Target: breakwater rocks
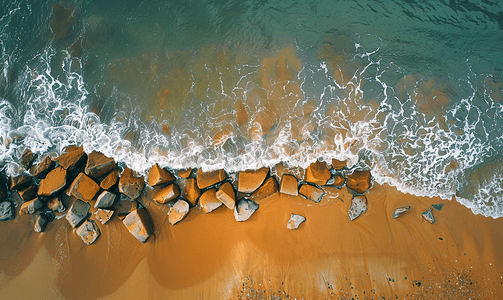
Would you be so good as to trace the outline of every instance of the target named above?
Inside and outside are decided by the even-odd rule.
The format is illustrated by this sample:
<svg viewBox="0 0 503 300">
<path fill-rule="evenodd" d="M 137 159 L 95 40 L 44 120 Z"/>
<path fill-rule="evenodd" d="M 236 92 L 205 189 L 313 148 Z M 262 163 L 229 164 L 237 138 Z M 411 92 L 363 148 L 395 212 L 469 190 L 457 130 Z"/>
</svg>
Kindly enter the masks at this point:
<svg viewBox="0 0 503 300">
<path fill-rule="evenodd" d="M 19 163 L 25 170 L 14 176 L 0 176 L 0 220 L 7 221 L 16 218 L 32 218 L 35 232 L 42 232 L 53 222 L 64 222 L 63 216 L 87 245 L 90 245 L 100 237 L 100 226 L 105 226 L 110 219 L 118 218 L 135 238 L 144 244 L 154 232 L 147 208 L 156 209 L 144 202 L 152 201 L 159 205 L 169 205 L 167 216 L 169 226 L 173 226 L 181 222 L 194 209 L 199 209 L 205 213 L 210 213 L 218 208 L 231 210 L 237 222 L 247 221 L 254 213 L 260 213 L 260 202 L 277 193 L 293 196 L 300 196 L 315 203 L 321 202 L 325 194 L 324 186 L 341 188 L 345 185 L 353 191 L 355 204 L 348 213 L 350 220 L 355 219 L 367 210 L 366 198 L 363 194 L 371 187 L 372 178 L 369 170 L 353 170 L 343 162 L 336 160 L 329 162 L 316 161 L 303 171 L 303 178 L 298 178 L 283 168 L 282 173 L 266 167 L 255 170 L 244 170 L 235 174 L 227 174 L 224 169 L 206 172 L 201 169 L 171 170 L 163 168 L 156 164 L 152 166 L 146 179 L 127 167 L 122 168 L 112 159 L 99 152 L 86 153 L 82 147 L 70 146 L 59 157 L 53 158 L 49 156 L 40 157 L 39 162 L 35 163 L 37 157 L 28 148 L 20 158 Z M 306 218 L 292 213 L 292 219 L 284 226 L 289 229 L 297 229 Z M 145 185 L 155 189 L 155 193 L 145 194 Z"/>
</svg>

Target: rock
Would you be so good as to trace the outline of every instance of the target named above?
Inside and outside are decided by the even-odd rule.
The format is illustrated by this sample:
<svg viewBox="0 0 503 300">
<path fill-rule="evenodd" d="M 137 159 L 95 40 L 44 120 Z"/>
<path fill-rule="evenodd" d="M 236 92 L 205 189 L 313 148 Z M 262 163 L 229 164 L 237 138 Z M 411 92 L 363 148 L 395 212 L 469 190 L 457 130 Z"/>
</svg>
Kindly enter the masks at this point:
<svg viewBox="0 0 503 300">
<path fill-rule="evenodd" d="M 44 213 L 48 220 L 48 222 L 52 222 L 55 218 L 55 216 L 53 212 L 49 210 L 50 211 L 47 211 Z"/>
<path fill-rule="evenodd" d="M 347 180 L 346 185 L 353 190 L 360 194 L 362 194 L 367 190 L 370 188 L 371 179 L 371 175 L 370 170 L 361 171 L 357 170 L 355 170 L 352 174 L 348 175 L 347 176 Z"/>
<path fill-rule="evenodd" d="M 150 221 L 147 212 L 144 208 L 140 208 L 130 212 L 123 220 L 124 225 L 128 228 L 129 232 L 139 240 L 140 242 L 145 243 L 149 237 L 151 233 L 152 229 Z"/>
<path fill-rule="evenodd" d="M 71 206 L 66 215 L 66 218 L 71 226 L 75 228 L 86 218 L 87 218 L 88 213 L 91 206 L 89 203 L 77 199 L 72 206 Z"/>
<path fill-rule="evenodd" d="M 14 193 L 20 200 L 24 202 L 34 199 L 37 195 L 38 190 L 38 186 L 34 185 L 32 185 L 17 191 Z"/>
<path fill-rule="evenodd" d="M 38 195 L 48 197 L 52 196 L 56 194 L 60 191 L 66 186 L 67 172 L 63 167 L 60 166 L 55 169 L 49 172 L 45 178 L 40 181 L 40 185 L 38 191 Z"/>
<path fill-rule="evenodd" d="M 197 172 L 197 184 L 199 189 L 203 189 L 209 187 L 218 183 L 221 182 L 226 179 L 226 174 L 224 170 L 223 169 L 212 171 L 207 172 L 203 172 L 200 168 Z"/>
<path fill-rule="evenodd" d="M 298 195 L 298 181 L 296 177 L 290 174 L 283 174 L 281 178 L 280 189 L 280 193 L 296 196 Z"/>
<path fill-rule="evenodd" d="M 103 191 L 97 199 L 97 200 L 94 206 L 96 208 L 108 208 L 112 207 L 116 199 L 116 194 L 107 191 Z"/>
<path fill-rule="evenodd" d="M 137 202 L 126 199 L 120 199 L 114 204 L 113 208 L 115 212 L 117 216 L 118 214 L 119 219 L 123 220 L 125 216 L 129 214 L 130 212 L 139 208 L 139 206 Z"/>
<path fill-rule="evenodd" d="M 5 202 L 0 202 L 0 221 L 4 221 L 11 220 L 15 218 L 14 205 L 11 201 L 3 201 Z"/>
<path fill-rule="evenodd" d="M 401 207 L 395 209 L 393 213 L 392 218 L 396 218 L 400 216 L 402 214 L 410 209 L 410 206 L 408 205 Z"/>
<path fill-rule="evenodd" d="M 59 165 L 63 167 L 65 169 L 70 173 L 71 173 L 79 169 L 84 163 L 87 157 L 83 149 L 83 147 L 69 147 L 65 150 L 69 151 L 56 158 L 56 159 L 59 163 Z"/>
<path fill-rule="evenodd" d="M 27 214 L 33 214 L 41 208 L 42 208 L 43 204 L 42 201 L 39 200 L 39 198 L 35 198 L 35 199 L 26 202 L 22 204 L 20 209 L 19 212 L 20 215 Z"/>
<path fill-rule="evenodd" d="M 91 201 L 96 195 L 100 188 L 98 184 L 92 179 L 83 173 L 79 173 L 79 174 L 75 179 L 72 184 L 70 188 L 70 194 L 79 199 L 87 201 Z"/>
<path fill-rule="evenodd" d="M 224 204 L 227 208 L 231 209 L 231 210 L 235 208 L 235 192 L 233 187 L 230 182 L 225 182 L 219 189 L 216 193 L 216 196 L 218 200 Z"/>
<path fill-rule="evenodd" d="M 326 184 L 327 185 L 338 187 L 342 187 L 345 183 L 346 179 L 340 174 L 336 174 L 329 179 Z"/>
<path fill-rule="evenodd" d="M 32 179 L 32 177 L 27 173 L 23 173 L 25 172 L 13 177 L 11 175 L 9 182 L 9 189 L 12 190 L 16 189 L 20 189 L 30 184 Z"/>
<path fill-rule="evenodd" d="M 170 201 L 175 200 L 180 194 L 180 190 L 178 186 L 174 183 L 173 183 L 169 185 L 168 186 L 161 189 L 154 195 L 153 200 L 160 204 L 165 204 Z"/>
<path fill-rule="evenodd" d="M 190 208 L 188 203 L 184 200 L 180 199 L 173 205 L 168 213 L 168 220 L 171 225 L 174 225 L 182 220 L 189 212 Z"/>
<path fill-rule="evenodd" d="M 430 206 L 438 211 L 441 211 L 442 210 L 444 205 L 442 204 L 434 204 L 432 205 Z"/>
<path fill-rule="evenodd" d="M 365 196 L 361 195 L 359 196 L 355 196 L 352 200 L 351 206 L 349 212 L 348 210 L 348 214 L 350 221 L 352 221 L 359 217 L 363 212 L 367 212 L 367 200 Z"/>
<path fill-rule="evenodd" d="M 306 218 L 300 215 L 294 214 L 292 213 L 291 217 L 287 224 L 287 228 L 291 230 L 293 230 L 298 229 L 298 228 L 302 222 L 303 223 L 306 219 Z"/>
<path fill-rule="evenodd" d="M 47 216 L 44 214 L 40 214 L 37 218 L 35 222 L 34 231 L 39 233 L 45 231 L 48 220 Z"/>
<path fill-rule="evenodd" d="M 274 177 L 271 177 L 267 178 L 263 185 L 261 187 L 251 194 L 250 199 L 254 200 L 255 201 L 259 201 L 264 199 L 278 192 L 278 185 L 276 180 Z"/>
<path fill-rule="evenodd" d="M 434 218 L 432 212 L 432 208 L 427 209 L 429 210 L 423 212 L 422 215 L 423 219 L 428 222 L 432 224 L 434 223 Z"/>
<path fill-rule="evenodd" d="M 102 180 L 100 184 L 100 187 L 105 190 L 109 190 L 116 186 L 116 183 L 117 185 L 119 179 L 120 171 L 119 169 L 115 169 Z"/>
<path fill-rule="evenodd" d="M 178 171 L 178 176 L 182 177 L 180 178 L 185 178 L 185 179 L 190 177 L 191 174 L 193 169 L 191 167 L 190 169 L 184 170 L 182 170 Z"/>
<path fill-rule="evenodd" d="M 6 198 L 7 200 L 8 193 L 6 185 L 4 183 L 0 177 L 0 202 L 5 200 Z"/>
<path fill-rule="evenodd" d="M 192 206 L 195 206 L 198 198 L 201 196 L 201 192 L 196 183 L 196 179 L 194 178 L 190 178 L 186 180 L 186 181 L 182 194 L 185 199 L 187 199 Z"/>
<path fill-rule="evenodd" d="M 104 225 L 105 224 L 110 220 L 114 213 L 114 211 L 110 210 L 102 209 L 98 209 L 94 214 L 95 218 L 99 221 Z"/>
<path fill-rule="evenodd" d="M 213 188 L 206 191 L 206 192 L 202 194 L 199 200 L 199 205 L 203 211 L 203 212 L 208 213 L 220 207 L 220 206 L 224 204 L 220 201 L 219 201 L 216 195 L 217 191 L 216 188 Z"/>
<path fill-rule="evenodd" d="M 77 229 L 77 233 L 81 238 L 85 244 L 90 245 L 96 241 L 100 235 L 100 231 L 99 228 L 96 223 L 92 220 L 87 220 Z"/>
<path fill-rule="evenodd" d="M 148 184 L 153 187 L 163 184 L 171 182 L 176 180 L 175 176 L 170 172 L 162 168 L 160 168 L 158 164 L 154 164 L 156 165 L 152 166 L 149 172 L 148 177 Z"/>
<path fill-rule="evenodd" d="M 87 176 L 94 178 L 98 178 L 104 175 L 116 167 L 116 164 L 113 158 L 109 158 L 100 152 L 94 151 L 88 155 L 87 163 L 84 171 Z"/>
<path fill-rule="evenodd" d="M 35 154 L 29 149 L 27 148 L 22 155 L 20 159 L 20 163 L 23 168 L 25 168 L 25 170 L 29 170 L 29 169 L 32 165 L 33 162 L 35 158 Z"/>
<path fill-rule="evenodd" d="M 336 159 L 332 159 L 332 167 L 337 170 L 339 170 L 347 166 L 347 165 L 346 161 L 341 161 Z"/>
<path fill-rule="evenodd" d="M 239 172 L 238 183 L 238 191 L 244 193 L 251 193 L 260 187 L 266 178 L 269 173 L 269 168 L 265 167 L 257 170 L 250 170 Z"/>
<path fill-rule="evenodd" d="M 329 180 L 331 176 L 330 172 L 327 167 L 326 163 L 317 160 L 317 161 L 311 164 L 310 165 L 306 170 L 305 179 L 306 182 L 309 182 L 314 183 L 320 185 L 325 185 L 328 180 Z"/>
<path fill-rule="evenodd" d="M 315 202 L 315 203 L 319 203 L 322 199 L 324 195 L 324 190 L 315 186 L 308 184 L 302 184 L 299 190 L 299 193 L 308 199 L 309 199 Z"/>
<path fill-rule="evenodd" d="M 119 183 L 119 191 L 125 195 L 133 200 L 137 199 L 141 194 L 145 186 L 145 182 L 143 177 L 135 177 L 132 170 L 130 168 L 126 167 L 123 172 L 120 178 Z"/>
<path fill-rule="evenodd" d="M 47 202 L 47 208 L 52 211 L 57 212 L 64 212 L 66 209 L 64 205 L 59 196 L 53 198 Z"/>
<path fill-rule="evenodd" d="M 30 174 L 34 177 L 38 179 L 43 179 L 50 171 L 54 169 L 55 164 L 52 160 L 48 154 L 39 164 L 30 168 Z"/>
<path fill-rule="evenodd" d="M 234 209 L 234 216 L 236 220 L 236 221 L 241 222 L 248 220 L 255 211 L 259 208 L 259 204 L 254 201 L 244 197 L 237 201 L 237 202 Z"/>
</svg>

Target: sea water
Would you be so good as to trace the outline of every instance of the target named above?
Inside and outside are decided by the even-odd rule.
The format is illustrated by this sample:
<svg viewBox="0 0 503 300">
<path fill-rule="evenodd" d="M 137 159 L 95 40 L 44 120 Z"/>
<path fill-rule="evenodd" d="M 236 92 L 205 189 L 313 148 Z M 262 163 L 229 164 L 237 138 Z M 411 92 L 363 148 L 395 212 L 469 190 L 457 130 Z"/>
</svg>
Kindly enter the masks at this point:
<svg viewBox="0 0 503 300">
<path fill-rule="evenodd" d="M 304 168 L 317 159 L 330 162 L 332 158 L 348 161 L 352 168 L 370 168 L 375 181 L 381 184 L 387 183 L 410 194 L 456 199 L 475 213 L 495 218 L 503 216 L 503 73 L 503 3 L 499 1 L 376 1 L 372 0 L 336 1 L 67 1 L 1 0 L 0 6 L 0 166 L 10 174 L 19 172 L 18 158 L 27 147 L 37 154 L 60 153 L 69 144 L 83 145 L 86 152 L 98 150 L 143 174 L 155 163 L 174 169 L 197 167 L 208 169 L 224 168 L 229 172 L 274 165 L 279 162 Z"/>
</svg>

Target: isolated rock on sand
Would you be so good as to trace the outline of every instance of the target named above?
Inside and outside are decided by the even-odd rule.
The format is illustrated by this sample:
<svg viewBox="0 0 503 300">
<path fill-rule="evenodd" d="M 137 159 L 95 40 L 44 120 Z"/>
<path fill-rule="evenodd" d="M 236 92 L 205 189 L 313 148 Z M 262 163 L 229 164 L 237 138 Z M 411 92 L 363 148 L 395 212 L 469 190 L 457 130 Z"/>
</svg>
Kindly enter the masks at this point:
<svg viewBox="0 0 503 300">
<path fill-rule="evenodd" d="M 396 218 L 400 216 L 402 214 L 410 209 L 410 206 L 408 205 L 405 206 L 396 208 L 393 213 L 392 218 Z"/>
<path fill-rule="evenodd" d="M 98 178 L 104 175 L 116 167 L 116 164 L 113 158 L 109 158 L 100 152 L 94 151 L 88 155 L 87 163 L 85 169 L 85 174 L 92 178 Z"/>
<path fill-rule="evenodd" d="M 96 195 L 100 188 L 98 184 L 92 179 L 88 176 L 83 173 L 79 173 L 79 174 L 75 179 L 72 184 L 70 190 L 71 195 L 79 199 L 87 201 L 91 201 Z"/>
<path fill-rule="evenodd" d="M 432 205 L 430 206 L 438 211 L 441 211 L 442 210 L 444 205 L 442 204 L 434 204 Z"/>
<path fill-rule="evenodd" d="M 15 215 L 14 208 L 14 204 L 10 201 L 3 201 L 5 202 L 0 202 L 0 221 L 5 221 L 14 219 Z"/>
<path fill-rule="evenodd" d="M 184 200 L 180 199 L 173 205 L 168 213 L 168 220 L 171 225 L 174 225 L 179 222 L 189 213 L 190 209 L 189 204 Z"/>
<path fill-rule="evenodd" d="M 86 220 L 77 230 L 76 232 L 81 238 L 85 244 L 90 245 L 96 241 L 100 235 L 100 231 L 98 225 L 92 220 Z"/>
<path fill-rule="evenodd" d="M 66 217 L 70 225 L 74 228 L 78 226 L 86 217 L 87 219 L 88 212 L 91 207 L 91 205 L 90 204 L 85 202 L 78 199 L 77 199 L 67 212 Z"/>
<path fill-rule="evenodd" d="M 61 166 L 65 169 L 70 173 L 80 168 L 84 163 L 87 157 L 83 149 L 83 147 L 78 147 L 72 146 L 74 147 L 69 147 L 65 150 L 68 151 L 60 156 L 54 160 L 58 161 L 60 166 Z"/>
<path fill-rule="evenodd" d="M 280 189 L 280 193 L 296 196 L 298 195 L 298 182 L 297 178 L 293 175 L 289 174 L 283 174 L 281 178 Z"/>
<path fill-rule="evenodd" d="M 327 181 L 326 185 L 334 186 L 337 187 L 341 187 L 345 184 L 346 180 L 341 174 L 335 174 Z"/>
<path fill-rule="evenodd" d="M 33 162 L 35 158 L 35 154 L 29 149 L 26 149 L 23 153 L 20 159 L 20 165 L 27 170 L 31 167 Z"/>
<path fill-rule="evenodd" d="M 117 195 L 108 191 L 103 191 L 98 197 L 94 206 L 96 208 L 103 208 L 101 209 L 107 208 L 111 208 L 114 203 L 116 199 Z"/>
<path fill-rule="evenodd" d="M 209 187 L 218 183 L 221 182 L 226 179 L 226 174 L 224 170 L 222 169 L 213 171 L 205 172 L 203 172 L 200 168 L 197 172 L 197 185 L 199 189 L 203 189 Z"/>
<path fill-rule="evenodd" d="M 302 184 L 299 190 L 299 193 L 308 199 L 314 201 L 315 203 L 319 203 L 322 199 L 324 195 L 324 190 L 315 186 L 308 184 Z"/>
<path fill-rule="evenodd" d="M 371 175 L 370 170 L 358 171 L 360 170 L 355 170 L 352 174 L 348 175 L 347 176 L 347 180 L 346 185 L 353 190 L 360 194 L 362 194 L 367 190 L 370 188 L 371 179 Z"/>
<path fill-rule="evenodd" d="M 325 185 L 328 180 L 330 179 L 331 175 L 329 170 L 325 162 L 322 162 L 317 160 L 316 162 L 310 164 L 310 165 L 306 170 L 305 177 L 305 181 L 308 182 L 314 183 L 320 185 Z"/>
<path fill-rule="evenodd" d="M 203 212 L 208 213 L 209 213 L 218 208 L 224 204 L 220 201 L 219 201 L 216 195 L 217 191 L 216 188 L 213 188 L 208 190 L 202 194 L 199 200 L 199 205 L 203 211 Z"/>
<path fill-rule="evenodd" d="M 38 179 L 43 179 L 50 171 L 54 169 L 55 164 L 52 160 L 49 155 L 46 155 L 39 164 L 30 168 L 30 174 L 34 177 Z"/>
<path fill-rule="evenodd" d="M 240 172 L 238 176 L 238 191 L 244 193 L 251 193 L 261 186 L 265 179 L 269 173 L 269 168 L 265 167 L 257 170 L 248 170 Z"/>
<path fill-rule="evenodd" d="M 35 199 L 26 202 L 21 205 L 19 212 L 20 215 L 27 214 L 33 214 L 41 208 L 42 208 L 43 204 L 41 200 L 39 198 L 35 198 Z"/>
<path fill-rule="evenodd" d="M 115 169 L 102 180 L 100 184 L 100 187 L 105 190 L 109 190 L 113 188 L 118 182 L 120 174 L 120 170 L 119 169 Z"/>
<path fill-rule="evenodd" d="M 171 184 L 161 189 L 153 196 L 153 200 L 160 204 L 165 204 L 170 201 L 175 200 L 180 194 L 180 190 L 178 186 L 174 183 Z"/>
<path fill-rule="evenodd" d="M 233 187 L 229 182 L 225 182 L 219 189 L 216 193 L 216 195 L 217 199 L 223 203 L 226 207 L 232 210 L 235 206 L 235 192 Z"/>
<path fill-rule="evenodd" d="M 12 190 L 16 189 L 20 189 L 30 184 L 32 177 L 27 173 L 24 172 L 14 177 L 11 176 L 9 180 L 9 189 Z"/>
<path fill-rule="evenodd" d="M 51 199 L 47 202 L 47 208 L 52 211 L 57 212 L 64 212 L 66 209 L 64 205 L 59 196 L 58 196 Z"/>
<path fill-rule="evenodd" d="M 429 210 L 423 212 L 422 215 L 423 219 L 428 222 L 432 224 L 435 222 L 434 219 L 432 212 L 432 208 L 427 209 Z"/>
<path fill-rule="evenodd" d="M 236 220 L 236 221 L 241 222 L 248 220 L 259 207 L 259 204 L 254 201 L 245 197 L 239 200 L 238 200 L 235 206 L 234 211 L 234 216 Z"/>
<path fill-rule="evenodd" d="M 129 232 L 141 242 L 145 243 L 149 237 L 152 231 L 152 227 L 147 212 L 144 208 L 140 208 L 130 212 L 123 220 L 124 225 L 128 228 Z"/>
<path fill-rule="evenodd" d="M 149 171 L 148 178 L 148 184 L 153 187 L 163 184 L 171 182 L 176 180 L 175 176 L 170 172 L 164 169 L 159 167 L 158 164 L 154 164 Z"/>
<path fill-rule="evenodd" d="M 298 229 L 298 228 L 302 222 L 303 223 L 306 219 L 306 218 L 300 215 L 294 214 L 292 213 L 291 217 L 287 224 L 287 228 L 291 230 L 293 230 Z"/>
<path fill-rule="evenodd" d="M 350 221 L 352 221 L 359 217 L 363 212 L 367 212 L 367 200 L 365 196 L 361 195 L 359 196 L 355 196 L 352 200 L 351 206 L 348 212 L 348 214 Z"/>
<path fill-rule="evenodd" d="M 45 231 L 48 220 L 47 216 L 44 214 L 40 214 L 37 218 L 35 222 L 34 231 L 39 233 Z"/>
<path fill-rule="evenodd" d="M 130 168 L 126 167 L 123 172 L 120 178 L 119 183 L 119 191 L 128 197 L 133 200 L 137 199 L 141 194 L 145 186 L 145 182 L 143 177 L 135 177 L 132 170 Z"/>
<path fill-rule="evenodd" d="M 24 202 L 27 201 L 34 199 L 37 195 L 38 190 L 38 186 L 34 185 L 31 185 L 27 187 L 14 192 L 15 197 Z"/>
<path fill-rule="evenodd" d="M 114 211 L 110 210 L 102 209 L 98 209 L 94 214 L 95 218 L 99 221 L 104 225 L 105 224 L 110 220 L 114 213 Z"/>
<path fill-rule="evenodd" d="M 195 206 L 199 197 L 201 196 L 201 192 L 196 182 L 196 178 L 190 178 L 186 180 L 184 188 L 182 194 L 185 199 L 193 206 Z"/>
<path fill-rule="evenodd" d="M 38 195 L 48 197 L 52 196 L 56 194 L 63 189 L 66 185 L 67 175 L 67 170 L 60 166 L 55 169 L 49 172 L 45 178 L 41 180 L 38 191 Z"/>
<path fill-rule="evenodd" d="M 182 170 L 178 171 L 178 176 L 182 177 L 180 178 L 185 178 L 185 179 L 190 177 L 191 174 L 193 169 L 191 167 L 190 169 Z"/>
<path fill-rule="evenodd" d="M 278 185 L 276 180 L 275 177 L 269 177 L 259 189 L 258 189 L 250 195 L 250 199 L 254 200 L 255 201 L 259 201 L 264 199 L 278 192 Z"/>
</svg>

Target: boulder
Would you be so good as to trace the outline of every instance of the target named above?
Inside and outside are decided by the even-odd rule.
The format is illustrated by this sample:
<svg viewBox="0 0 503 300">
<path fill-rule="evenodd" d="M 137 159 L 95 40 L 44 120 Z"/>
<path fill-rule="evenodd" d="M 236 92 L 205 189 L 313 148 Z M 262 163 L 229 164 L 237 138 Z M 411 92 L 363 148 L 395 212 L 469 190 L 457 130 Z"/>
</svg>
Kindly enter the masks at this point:
<svg viewBox="0 0 503 300">
<path fill-rule="evenodd" d="M 49 210 L 44 213 L 48 220 L 48 222 L 52 222 L 55 218 L 56 217 L 52 211 Z"/>
<path fill-rule="evenodd" d="M 137 238 L 140 242 L 145 243 L 149 237 L 152 232 L 152 227 L 147 212 L 144 208 L 140 208 L 132 211 L 122 220 L 124 224 L 132 235 Z"/>
<path fill-rule="evenodd" d="M 269 173 L 269 168 L 265 167 L 257 170 L 250 170 L 239 172 L 238 179 L 238 191 L 244 193 L 251 193 L 260 187 L 266 178 Z"/>
<path fill-rule="evenodd" d="M 310 165 L 306 170 L 305 177 L 305 181 L 308 182 L 320 185 L 325 185 L 328 180 L 330 179 L 331 175 L 329 170 L 325 162 L 322 162 L 317 160 L 317 161 L 311 164 Z"/>
<path fill-rule="evenodd" d="M 23 153 L 20 159 L 20 163 L 23 168 L 25 168 L 25 170 L 29 170 L 29 169 L 32 165 L 35 158 L 35 154 L 29 149 L 27 148 Z"/>
<path fill-rule="evenodd" d="M 66 152 L 55 159 L 60 163 L 58 164 L 65 169 L 70 173 L 71 173 L 79 169 L 84 163 L 87 157 L 84 151 L 83 147 L 78 147 L 72 146 L 74 147 L 67 147 Z"/>
<path fill-rule="evenodd" d="M 37 218 L 35 222 L 34 231 L 39 233 L 45 231 L 48 220 L 47 216 L 44 214 L 40 214 Z"/>
<path fill-rule="evenodd" d="M 431 224 L 433 224 L 435 222 L 434 219 L 432 212 L 432 208 L 429 208 L 429 209 L 421 213 L 423 219 Z"/>
<path fill-rule="evenodd" d="M 332 159 L 332 167 L 337 170 L 339 170 L 347 166 L 347 165 L 346 161 L 336 160 L 338 159 Z"/>
<path fill-rule="evenodd" d="M 3 201 L 5 202 L 0 202 L 0 221 L 4 221 L 11 220 L 15 218 L 14 206 L 13 202 L 9 201 Z"/>
<path fill-rule="evenodd" d="M 92 179 L 88 176 L 83 173 L 79 173 L 79 174 L 75 179 L 72 184 L 70 188 L 70 194 L 79 199 L 87 201 L 91 201 L 96 195 L 100 188 L 98 184 Z"/>
<path fill-rule="evenodd" d="M 168 213 L 168 220 L 171 225 L 174 225 L 179 222 L 189 213 L 190 209 L 189 204 L 184 200 L 180 199 L 172 206 Z"/>
<path fill-rule="evenodd" d="M 189 201 L 189 203 L 193 206 L 195 206 L 198 198 L 201 196 L 201 192 L 196 183 L 196 179 L 194 178 L 189 178 L 187 179 L 186 180 L 185 185 L 182 192 L 182 196 Z"/>
<path fill-rule="evenodd" d="M 306 219 L 306 218 L 300 215 L 294 214 L 292 213 L 290 220 L 287 223 L 287 228 L 291 230 L 293 230 L 298 229 L 298 228 L 302 222 L 303 223 Z"/>
<path fill-rule="evenodd" d="M 168 186 L 161 189 L 154 195 L 153 200 L 160 204 L 165 204 L 170 201 L 175 200 L 180 194 L 180 190 L 178 186 L 174 183 L 173 183 L 169 185 Z"/>
<path fill-rule="evenodd" d="M 9 180 L 9 189 L 12 190 L 16 189 L 20 189 L 30 184 L 32 179 L 32 177 L 27 173 L 24 172 L 14 177 L 11 176 Z"/>
<path fill-rule="evenodd" d="M 92 220 L 86 220 L 77 230 L 76 232 L 81 238 L 86 245 L 90 245 L 96 241 L 100 235 L 100 231 L 98 225 Z"/>
<path fill-rule="evenodd" d="M 61 196 L 58 196 L 51 199 L 47 202 L 47 208 L 52 211 L 57 212 L 64 212 L 66 209 L 60 197 Z"/>
<path fill-rule="evenodd" d="M 299 190 L 299 194 L 315 202 L 315 203 L 319 203 L 322 199 L 324 195 L 324 190 L 315 186 L 308 184 L 302 184 Z"/>
<path fill-rule="evenodd" d="M 178 171 L 178 176 L 182 177 L 180 178 L 185 178 L 185 179 L 190 177 L 191 174 L 193 169 L 191 167 L 190 169 L 182 170 Z"/>
<path fill-rule="evenodd" d="M 43 204 L 40 200 L 39 198 L 35 198 L 35 199 L 28 201 L 22 204 L 20 208 L 19 213 L 20 215 L 27 214 L 33 214 L 41 208 L 42 208 Z"/>
<path fill-rule="evenodd" d="M 95 218 L 99 221 L 104 225 L 105 224 L 110 220 L 114 213 L 114 211 L 113 210 L 99 209 L 94 213 Z"/>
<path fill-rule="evenodd" d="M 401 207 L 395 209 L 393 213 L 392 218 L 396 218 L 400 216 L 402 214 L 410 209 L 410 206 L 408 205 Z"/>
<path fill-rule="evenodd" d="M 122 220 L 132 211 L 138 209 L 139 204 L 135 201 L 133 201 L 126 199 L 120 199 L 114 204 L 113 208 L 115 212 L 116 215 Z"/>
<path fill-rule="evenodd" d="M 123 172 L 120 178 L 119 183 L 119 191 L 128 197 L 133 200 L 137 199 L 141 194 L 145 186 L 145 182 L 143 177 L 137 177 L 133 175 L 133 171 L 130 168 L 126 167 Z"/>
<path fill-rule="evenodd" d="M 280 193 L 296 196 L 298 195 L 298 182 L 297 178 L 293 175 L 289 174 L 283 174 L 281 178 L 280 189 Z"/>
<path fill-rule="evenodd" d="M 223 169 L 212 171 L 207 172 L 203 172 L 200 168 L 197 172 L 197 184 L 199 189 L 203 189 L 211 186 L 221 182 L 226 179 L 226 174 L 224 170 Z"/>
<path fill-rule="evenodd" d="M 241 222 L 248 220 L 255 211 L 259 208 L 259 204 L 254 201 L 244 197 L 237 201 L 237 202 L 234 209 L 234 216 L 236 220 L 236 221 Z"/>
<path fill-rule="evenodd" d="M 55 164 L 52 160 L 49 155 L 46 155 L 39 164 L 30 168 L 30 174 L 34 177 L 38 179 L 43 179 L 50 171 L 54 169 Z"/>
<path fill-rule="evenodd" d="M 263 185 L 254 192 L 251 194 L 250 199 L 254 200 L 255 201 L 259 201 L 264 199 L 278 192 L 278 185 L 276 180 L 275 177 L 271 177 L 267 178 Z"/>
<path fill-rule="evenodd" d="M 355 196 L 352 200 L 350 208 L 348 212 L 349 220 L 352 221 L 359 217 L 363 212 L 367 212 L 367 200 L 365 196 L 361 195 L 359 196 Z"/>
<path fill-rule="evenodd" d="M 34 199 L 37 195 L 38 190 L 38 186 L 34 185 L 32 185 L 25 188 L 19 190 L 14 193 L 18 199 L 24 202 L 27 201 Z"/>
<path fill-rule="evenodd" d="M 231 210 L 235 208 L 235 197 L 236 195 L 233 187 L 230 182 L 226 182 L 217 190 L 216 195 L 217 199 L 221 202 L 227 207 Z"/>
<path fill-rule="evenodd" d="M 8 193 L 6 185 L 4 183 L 0 177 L 0 202 L 5 200 L 6 198 L 7 200 Z"/>
<path fill-rule="evenodd" d="M 199 205 L 203 211 L 203 212 L 208 213 L 220 207 L 223 203 L 219 201 L 216 195 L 217 191 L 216 188 L 211 188 L 202 194 L 199 200 Z"/>
<path fill-rule="evenodd" d="M 442 204 L 434 204 L 432 205 L 430 206 L 438 211 L 441 211 L 442 210 L 444 205 Z"/>
<path fill-rule="evenodd" d="M 327 181 L 326 185 L 328 185 L 338 187 L 342 187 L 345 183 L 346 179 L 340 174 L 335 174 Z"/>
<path fill-rule="evenodd" d="M 99 196 L 94 206 L 96 208 L 108 208 L 112 207 L 116 199 L 117 195 L 108 191 L 103 191 Z"/>
<path fill-rule="evenodd" d="M 116 185 L 118 182 L 120 174 L 120 170 L 118 169 L 116 169 L 111 172 L 101 181 L 100 186 L 101 188 L 105 190 L 109 190 L 116 186 Z"/>
<path fill-rule="evenodd" d="M 67 170 L 60 166 L 55 169 L 49 172 L 45 178 L 40 181 L 40 185 L 38 191 L 38 195 L 41 196 L 49 197 L 54 195 L 61 191 L 66 185 Z"/>
<path fill-rule="evenodd" d="M 92 206 L 88 203 L 77 199 L 72 206 L 71 206 L 66 215 L 66 218 L 71 226 L 75 228 L 86 218 L 87 218 L 89 210 Z"/>
<path fill-rule="evenodd" d="M 85 174 L 92 178 L 97 178 L 101 177 L 116 167 L 116 164 L 113 158 L 109 158 L 100 152 L 94 151 L 88 155 L 87 163 L 85 169 Z"/>
<path fill-rule="evenodd" d="M 154 164 L 149 171 L 148 178 L 148 184 L 153 187 L 171 182 L 176 180 L 175 176 L 170 172 L 162 168 L 157 164 Z"/>
<path fill-rule="evenodd" d="M 362 194 L 367 190 L 370 188 L 371 180 L 371 175 L 370 170 L 366 170 L 362 171 L 358 170 L 355 170 L 352 174 L 348 175 L 347 176 L 347 180 L 346 185 L 353 190 L 360 194 Z"/>
</svg>

